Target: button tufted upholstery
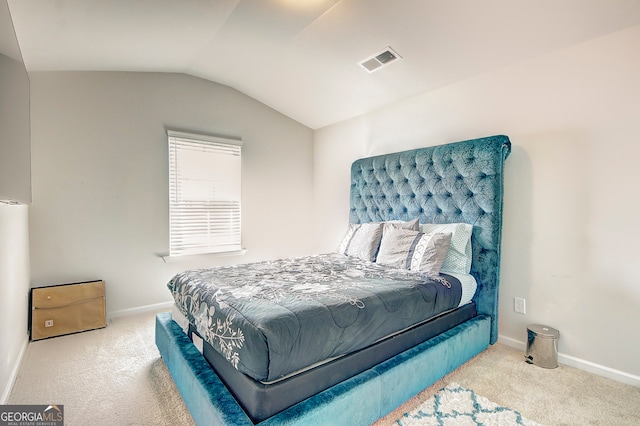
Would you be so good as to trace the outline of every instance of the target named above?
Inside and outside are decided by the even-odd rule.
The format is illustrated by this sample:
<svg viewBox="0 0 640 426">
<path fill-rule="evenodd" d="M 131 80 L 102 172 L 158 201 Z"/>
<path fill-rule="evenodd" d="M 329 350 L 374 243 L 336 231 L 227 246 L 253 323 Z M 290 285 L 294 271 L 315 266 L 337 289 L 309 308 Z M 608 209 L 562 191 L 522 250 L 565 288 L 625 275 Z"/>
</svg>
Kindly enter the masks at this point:
<svg viewBox="0 0 640 426">
<path fill-rule="evenodd" d="M 479 287 L 474 299 L 479 313 L 492 316 L 492 329 L 491 344 L 497 340 L 497 321 L 503 194 L 503 177 L 504 163 L 510 152 L 511 144 L 507 136 L 494 136 L 361 159 L 353 163 L 351 171 L 351 202 L 350 223 L 360 223 L 398 219 L 409 220 L 419 217 L 421 223 L 449 223 L 464 222 L 474 225 L 472 240 L 473 260 L 471 272 L 478 281 Z"/>
</svg>

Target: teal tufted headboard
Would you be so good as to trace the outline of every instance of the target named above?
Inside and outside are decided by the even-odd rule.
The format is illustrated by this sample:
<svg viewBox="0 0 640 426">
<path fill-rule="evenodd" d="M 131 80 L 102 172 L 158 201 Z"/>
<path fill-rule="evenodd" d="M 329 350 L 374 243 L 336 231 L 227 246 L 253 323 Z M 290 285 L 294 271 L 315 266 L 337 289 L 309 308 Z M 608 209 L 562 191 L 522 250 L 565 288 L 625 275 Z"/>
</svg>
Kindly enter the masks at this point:
<svg viewBox="0 0 640 426">
<path fill-rule="evenodd" d="M 496 342 L 498 335 L 498 296 L 500 272 L 500 250 L 502 223 L 504 163 L 511 150 L 511 144 L 507 136 L 500 135 L 360 159 L 352 163 L 350 196 L 351 200 L 350 223 L 360 223 L 398 219 L 409 220 L 419 217 L 421 223 L 452 223 L 465 222 L 473 225 L 472 245 L 473 257 L 471 272 L 478 282 L 478 289 L 474 298 L 478 312 L 492 317 L 491 344 Z"/>
</svg>

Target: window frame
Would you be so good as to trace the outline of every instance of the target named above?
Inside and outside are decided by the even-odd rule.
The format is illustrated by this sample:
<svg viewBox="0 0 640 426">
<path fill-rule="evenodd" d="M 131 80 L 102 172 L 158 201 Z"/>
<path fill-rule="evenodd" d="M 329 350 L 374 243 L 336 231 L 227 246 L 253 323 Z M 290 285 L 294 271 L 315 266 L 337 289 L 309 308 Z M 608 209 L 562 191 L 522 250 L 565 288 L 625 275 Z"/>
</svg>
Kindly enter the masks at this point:
<svg viewBox="0 0 640 426">
<path fill-rule="evenodd" d="M 244 253 L 242 246 L 242 205 L 241 201 L 242 187 L 242 139 L 199 134 L 172 130 L 167 130 L 169 182 L 169 256 L 162 256 L 165 262 L 189 256 L 225 256 Z M 180 178 L 181 172 L 180 165 L 188 162 L 187 153 L 194 150 L 199 150 L 212 157 L 210 161 L 215 161 L 215 155 L 227 155 L 239 157 L 238 167 L 231 165 L 226 176 L 213 177 L 208 175 L 201 179 Z M 221 199 L 214 200 L 217 192 L 214 180 L 221 181 L 234 178 L 233 184 L 223 186 L 233 199 L 227 200 L 224 195 Z M 213 232 L 211 226 L 203 223 L 215 222 L 220 219 L 221 204 L 229 223 L 229 232 L 218 232 L 225 229 L 216 224 Z M 185 224 L 203 228 L 201 233 L 185 232 Z M 194 167 L 204 173 L 216 169 L 192 163 L 188 165 Z M 180 196 L 190 193 L 208 200 L 192 200 L 188 194 L 181 201 Z M 219 244 L 226 239 L 232 242 Z M 179 156 L 184 159 L 179 162 Z"/>
</svg>

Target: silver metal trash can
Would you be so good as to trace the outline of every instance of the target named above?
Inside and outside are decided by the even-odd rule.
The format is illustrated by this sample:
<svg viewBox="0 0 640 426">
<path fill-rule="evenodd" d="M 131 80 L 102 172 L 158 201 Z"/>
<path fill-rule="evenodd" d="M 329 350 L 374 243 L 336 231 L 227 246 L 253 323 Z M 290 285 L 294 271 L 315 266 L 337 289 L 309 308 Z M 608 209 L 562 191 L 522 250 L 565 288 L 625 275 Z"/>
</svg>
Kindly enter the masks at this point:
<svg viewBox="0 0 640 426">
<path fill-rule="evenodd" d="M 558 330 L 551 327 L 537 324 L 527 326 L 528 339 L 525 359 L 527 363 L 536 365 L 545 368 L 554 368 L 558 367 L 558 341 L 560 334 Z"/>
</svg>

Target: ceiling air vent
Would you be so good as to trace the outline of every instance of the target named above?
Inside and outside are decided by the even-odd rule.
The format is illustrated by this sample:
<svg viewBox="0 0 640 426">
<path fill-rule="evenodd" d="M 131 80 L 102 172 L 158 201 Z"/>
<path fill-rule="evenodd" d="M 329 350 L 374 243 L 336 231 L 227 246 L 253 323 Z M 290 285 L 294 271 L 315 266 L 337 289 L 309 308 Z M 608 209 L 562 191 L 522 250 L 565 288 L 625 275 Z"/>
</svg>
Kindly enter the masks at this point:
<svg viewBox="0 0 640 426">
<path fill-rule="evenodd" d="M 389 47 L 388 47 L 383 50 L 360 62 L 359 63 L 360 66 L 370 73 L 371 73 L 399 59 L 403 59 Z"/>
</svg>

